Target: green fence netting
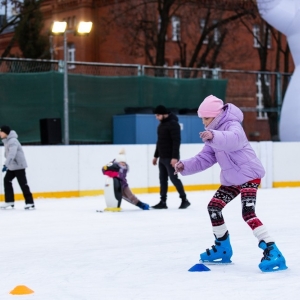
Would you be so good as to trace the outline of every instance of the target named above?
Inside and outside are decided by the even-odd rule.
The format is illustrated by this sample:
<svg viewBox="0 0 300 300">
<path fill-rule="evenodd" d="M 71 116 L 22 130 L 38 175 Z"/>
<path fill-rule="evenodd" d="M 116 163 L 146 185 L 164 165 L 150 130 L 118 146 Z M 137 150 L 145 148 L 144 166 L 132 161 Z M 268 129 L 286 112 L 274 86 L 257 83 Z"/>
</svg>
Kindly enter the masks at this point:
<svg viewBox="0 0 300 300">
<path fill-rule="evenodd" d="M 213 94 L 220 98 L 225 100 L 227 81 L 211 79 L 181 79 L 140 76 L 122 77 L 106 77 L 68 74 L 69 90 L 69 132 L 70 142 L 87 143 L 111 143 L 113 139 L 112 134 L 113 130 L 112 115 L 123 114 L 126 107 L 154 107 L 160 104 L 174 108 L 196 108 L 206 96 Z M 40 133 L 39 120 L 45 118 L 61 118 L 63 125 L 63 74 L 56 72 L 46 72 L 48 73 L 12 74 L 0 74 L 0 123 L 8 125 L 18 133 L 20 141 L 24 143 L 40 143 Z"/>
</svg>

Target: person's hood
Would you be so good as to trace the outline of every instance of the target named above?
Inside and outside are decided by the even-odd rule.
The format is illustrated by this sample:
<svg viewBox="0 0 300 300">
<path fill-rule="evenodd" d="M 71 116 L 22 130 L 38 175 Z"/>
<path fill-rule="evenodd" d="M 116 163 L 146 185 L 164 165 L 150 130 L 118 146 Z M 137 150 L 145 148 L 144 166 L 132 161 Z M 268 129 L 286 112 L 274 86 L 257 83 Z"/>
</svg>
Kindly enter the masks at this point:
<svg viewBox="0 0 300 300">
<path fill-rule="evenodd" d="M 13 130 L 12 129 L 7 137 L 7 139 L 14 138 L 18 138 L 18 137 L 17 133 Z"/>
<path fill-rule="evenodd" d="M 208 130 L 212 130 L 217 129 L 223 124 L 230 121 L 236 121 L 240 123 L 242 123 L 244 117 L 242 112 L 238 107 L 233 104 L 229 103 L 229 104 L 224 105 L 223 110 L 205 129 Z"/>
<path fill-rule="evenodd" d="M 168 116 L 168 117 L 162 120 L 161 123 L 172 121 L 172 120 L 178 122 L 178 117 L 174 114 L 171 112 Z"/>
</svg>

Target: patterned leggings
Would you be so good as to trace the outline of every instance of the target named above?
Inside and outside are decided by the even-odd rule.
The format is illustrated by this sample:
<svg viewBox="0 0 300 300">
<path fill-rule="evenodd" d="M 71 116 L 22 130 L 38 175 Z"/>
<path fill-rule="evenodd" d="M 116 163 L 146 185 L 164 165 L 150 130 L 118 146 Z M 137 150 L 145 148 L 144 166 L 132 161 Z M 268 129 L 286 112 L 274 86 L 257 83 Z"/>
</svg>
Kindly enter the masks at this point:
<svg viewBox="0 0 300 300">
<path fill-rule="evenodd" d="M 216 192 L 212 199 L 208 205 L 208 210 L 212 225 L 213 226 L 219 226 L 224 224 L 224 219 L 222 213 L 222 209 L 237 196 L 241 193 L 242 211 L 242 216 L 244 220 L 250 227 L 253 230 L 264 224 L 257 218 L 255 212 L 256 198 L 257 190 L 261 180 L 259 179 L 255 179 L 244 184 L 237 186 L 221 186 Z"/>
</svg>

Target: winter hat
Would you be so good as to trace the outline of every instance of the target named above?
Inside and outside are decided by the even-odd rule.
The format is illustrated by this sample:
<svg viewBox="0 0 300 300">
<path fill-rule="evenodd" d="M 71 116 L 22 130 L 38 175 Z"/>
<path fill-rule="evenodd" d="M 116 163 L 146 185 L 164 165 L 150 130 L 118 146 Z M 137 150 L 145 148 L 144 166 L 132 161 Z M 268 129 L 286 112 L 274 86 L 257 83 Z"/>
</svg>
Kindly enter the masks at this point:
<svg viewBox="0 0 300 300">
<path fill-rule="evenodd" d="M 206 97 L 200 105 L 198 110 L 198 114 L 199 118 L 208 117 L 206 118 L 215 117 L 221 113 L 224 104 L 222 100 L 212 95 L 211 95 L 207 97 Z"/>
<path fill-rule="evenodd" d="M 159 114 L 161 115 L 168 114 L 170 113 L 166 107 L 162 105 L 158 105 L 154 110 L 154 114 Z"/>
<path fill-rule="evenodd" d="M 125 149 L 123 147 L 115 159 L 115 162 L 119 163 L 120 162 L 124 162 L 126 163 Z"/>
<path fill-rule="evenodd" d="M 0 131 L 6 133 L 8 135 L 9 134 L 11 130 L 9 126 L 5 125 L 2 125 L 4 126 L 1 126 Z"/>
</svg>

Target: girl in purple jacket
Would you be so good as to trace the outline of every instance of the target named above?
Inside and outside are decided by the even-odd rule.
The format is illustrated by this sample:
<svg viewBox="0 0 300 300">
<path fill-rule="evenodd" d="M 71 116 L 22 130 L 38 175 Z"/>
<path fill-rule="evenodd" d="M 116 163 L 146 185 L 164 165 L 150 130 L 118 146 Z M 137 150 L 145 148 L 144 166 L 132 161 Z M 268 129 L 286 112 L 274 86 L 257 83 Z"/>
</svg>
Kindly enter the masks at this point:
<svg viewBox="0 0 300 300">
<path fill-rule="evenodd" d="M 232 249 L 227 228 L 222 213 L 223 208 L 236 197 L 241 193 L 242 211 L 242 215 L 244 220 L 252 230 L 254 235 L 259 240 L 259 246 L 263 251 L 263 257 L 259 265 L 262 272 L 268 272 L 286 269 L 285 259 L 277 247 L 273 239 L 269 234 L 265 226 L 256 215 L 255 210 L 257 190 L 261 182 L 261 178 L 265 175 L 265 171 L 260 161 L 257 157 L 248 140 L 241 124 L 243 120 L 243 113 L 239 108 L 232 104 L 228 104 L 224 105 L 223 101 L 210 94 L 201 104 L 198 110 L 198 115 L 202 120 L 205 127 L 205 131 L 199 134 L 205 144 L 201 152 L 189 159 L 179 161 L 175 166 L 175 171 L 185 175 L 189 175 L 203 171 L 218 162 L 221 168 L 221 173 L 220 177 L 221 185 L 214 195 L 208 205 L 208 211 L 212 225 L 215 242 L 211 249 L 207 249 L 205 253 L 200 254 L 201 261 L 211 263 L 231 263 Z"/>
</svg>

